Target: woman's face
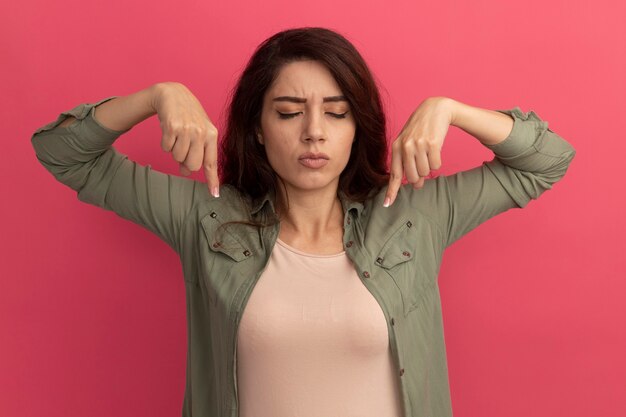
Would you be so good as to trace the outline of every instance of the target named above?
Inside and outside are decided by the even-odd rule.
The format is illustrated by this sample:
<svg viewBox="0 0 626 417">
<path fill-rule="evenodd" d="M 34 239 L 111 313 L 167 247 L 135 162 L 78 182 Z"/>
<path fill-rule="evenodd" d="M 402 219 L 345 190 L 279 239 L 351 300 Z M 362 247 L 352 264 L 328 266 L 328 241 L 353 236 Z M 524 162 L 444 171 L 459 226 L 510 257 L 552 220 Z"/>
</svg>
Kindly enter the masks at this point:
<svg viewBox="0 0 626 417">
<path fill-rule="evenodd" d="M 288 191 L 308 191 L 324 189 L 337 189 L 340 174 L 347 165 L 355 135 L 356 125 L 348 102 L 344 97 L 333 76 L 324 65 L 317 61 L 308 60 L 289 63 L 282 67 L 276 80 L 265 94 L 261 119 L 261 136 L 256 139 L 264 145 L 269 162 L 276 173 L 283 180 Z"/>
</svg>

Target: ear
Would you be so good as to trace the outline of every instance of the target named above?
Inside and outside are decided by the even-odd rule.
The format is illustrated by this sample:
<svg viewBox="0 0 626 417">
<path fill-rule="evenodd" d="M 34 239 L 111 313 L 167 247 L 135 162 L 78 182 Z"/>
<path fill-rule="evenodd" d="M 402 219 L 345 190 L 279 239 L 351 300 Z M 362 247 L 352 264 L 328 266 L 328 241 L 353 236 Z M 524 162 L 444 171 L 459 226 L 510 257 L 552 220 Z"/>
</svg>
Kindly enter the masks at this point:
<svg viewBox="0 0 626 417">
<path fill-rule="evenodd" d="M 264 145 L 264 141 L 261 133 L 257 132 L 257 140 L 260 144 Z"/>
</svg>

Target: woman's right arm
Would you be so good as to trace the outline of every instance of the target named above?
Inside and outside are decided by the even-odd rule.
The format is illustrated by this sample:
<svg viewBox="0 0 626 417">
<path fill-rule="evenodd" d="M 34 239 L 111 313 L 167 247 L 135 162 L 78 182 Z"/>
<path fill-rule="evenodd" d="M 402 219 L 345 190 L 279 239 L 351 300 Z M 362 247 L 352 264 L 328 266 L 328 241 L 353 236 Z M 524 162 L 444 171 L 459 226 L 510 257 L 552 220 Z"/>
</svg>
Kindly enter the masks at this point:
<svg viewBox="0 0 626 417">
<path fill-rule="evenodd" d="M 96 120 L 102 125 L 110 130 L 121 131 L 127 131 L 137 124 L 150 117 L 156 114 L 154 103 L 157 94 L 162 86 L 161 84 L 156 84 L 136 93 L 125 96 L 121 96 L 98 105 Z M 64 127 L 73 123 L 77 119 L 71 116 L 58 126 Z"/>
<path fill-rule="evenodd" d="M 159 107 L 155 105 L 156 94 L 163 94 L 163 83 L 123 97 L 112 96 L 92 104 L 84 103 L 60 114 L 56 120 L 37 129 L 31 139 L 38 160 L 57 180 L 76 191 L 79 200 L 114 212 L 121 217 L 143 226 L 158 236 L 179 253 L 180 251 L 182 226 L 196 199 L 209 194 L 206 185 L 194 180 L 160 172 L 131 160 L 125 155 L 118 152 L 112 145 L 117 138 L 131 129 L 134 125 L 155 114 L 159 114 L 159 118 L 171 125 L 171 107 L 180 107 L 181 88 L 167 90 L 166 99 L 158 102 Z M 199 105 L 187 106 L 181 111 L 184 117 L 194 116 L 198 120 L 203 111 Z M 174 152 L 173 144 L 184 144 L 174 136 L 170 148 Z M 164 142 L 171 132 L 164 130 Z M 189 138 L 185 143 L 191 156 Z M 175 115 L 174 120 L 181 120 L 180 116 Z M 97 108 L 98 118 L 94 117 Z"/>
</svg>

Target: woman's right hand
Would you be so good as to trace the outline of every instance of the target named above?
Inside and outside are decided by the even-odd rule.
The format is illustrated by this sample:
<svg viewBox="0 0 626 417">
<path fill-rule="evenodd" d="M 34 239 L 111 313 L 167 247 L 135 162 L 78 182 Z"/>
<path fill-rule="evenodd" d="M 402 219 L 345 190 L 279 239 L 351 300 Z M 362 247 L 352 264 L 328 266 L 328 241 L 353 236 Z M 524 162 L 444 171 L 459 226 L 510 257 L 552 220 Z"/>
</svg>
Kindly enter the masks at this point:
<svg viewBox="0 0 626 417">
<path fill-rule="evenodd" d="M 153 106 L 159 120 L 162 132 L 162 149 L 167 152 L 171 152 L 174 159 L 179 163 L 181 174 L 187 176 L 192 172 L 203 168 L 210 192 L 215 197 L 219 197 L 219 180 L 217 170 L 217 145 L 218 133 L 217 129 L 207 115 L 199 101 L 185 85 L 176 82 L 159 83 L 153 102 Z"/>
</svg>

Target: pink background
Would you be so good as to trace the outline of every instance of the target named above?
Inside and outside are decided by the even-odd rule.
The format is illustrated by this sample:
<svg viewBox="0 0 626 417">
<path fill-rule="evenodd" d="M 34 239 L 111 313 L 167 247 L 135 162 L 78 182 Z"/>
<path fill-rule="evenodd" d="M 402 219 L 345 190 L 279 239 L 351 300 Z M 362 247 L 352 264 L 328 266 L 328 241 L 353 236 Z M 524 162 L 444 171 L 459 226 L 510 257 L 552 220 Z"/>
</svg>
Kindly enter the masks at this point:
<svg viewBox="0 0 626 417">
<path fill-rule="evenodd" d="M 105 210 L 79 202 L 74 191 L 57 182 L 37 161 L 29 139 L 34 130 L 76 105 L 114 95 L 126 95 L 160 81 L 181 81 L 194 92 L 220 130 L 226 96 L 256 45 L 276 31 L 299 26 L 325 26 L 343 33 L 362 53 L 381 84 L 389 118 L 389 138 L 394 138 L 417 105 L 428 96 L 441 95 L 483 108 L 534 110 L 551 128 L 573 144 L 578 153 L 564 179 L 523 210 L 511 210 L 485 223 L 446 250 L 440 278 L 453 408 L 456 416 L 499 417 L 626 416 L 626 271 L 623 168 L 626 139 L 624 132 L 626 53 L 626 8 L 622 1 L 495 1 L 384 2 L 365 6 L 361 1 L 268 2 L 134 1 L 27 1 L 3 3 L 1 34 L 3 139 L 1 173 L 3 194 L 0 281 L 0 415 L 5 417 L 56 416 L 180 416 L 185 384 L 186 339 L 184 286 L 181 268 L 175 252 L 148 231 Z M 150 118 L 119 139 L 115 146 L 129 158 L 179 176 L 178 163 L 161 151 L 158 119 Z M 451 128 L 444 144 L 442 174 L 448 174 L 480 164 L 493 154 L 460 129 Z"/>
</svg>

